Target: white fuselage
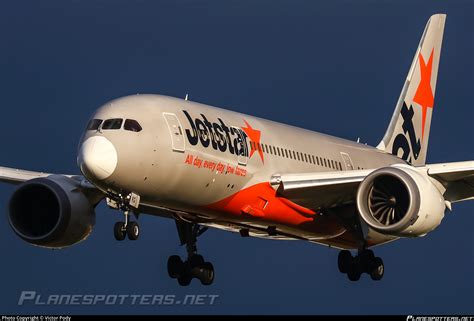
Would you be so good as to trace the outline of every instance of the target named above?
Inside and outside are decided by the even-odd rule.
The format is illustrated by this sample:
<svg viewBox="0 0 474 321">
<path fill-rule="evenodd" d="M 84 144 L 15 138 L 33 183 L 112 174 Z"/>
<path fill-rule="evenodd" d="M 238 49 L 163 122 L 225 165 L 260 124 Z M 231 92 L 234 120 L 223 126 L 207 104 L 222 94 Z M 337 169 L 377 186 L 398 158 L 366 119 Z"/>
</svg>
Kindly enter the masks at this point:
<svg viewBox="0 0 474 321">
<path fill-rule="evenodd" d="M 117 99 L 99 108 L 92 118 L 101 121 L 113 119 L 132 120 L 139 123 L 141 131 L 126 130 L 123 123 L 116 129 L 104 129 L 103 123 L 96 129 L 87 130 L 82 138 L 78 161 L 83 173 L 89 180 L 103 191 L 116 194 L 133 192 L 141 196 L 142 211 L 152 208 L 163 208 L 196 221 L 213 226 L 235 230 L 247 228 L 256 236 L 272 236 L 265 232 L 267 227 L 276 227 L 281 232 L 273 238 L 303 238 L 348 248 L 351 241 L 341 241 L 346 230 L 335 217 L 325 217 L 325 208 L 304 208 L 280 197 L 269 183 L 272 175 L 286 173 L 334 172 L 358 169 L 370 169 L 404 162 L 398 158 L 370 146 L 267 120 L 185 100 L 157 95 L 137 95 Z M 386 242 L 389 238 L 380 236 L 380 242 Z"/>
</svg>

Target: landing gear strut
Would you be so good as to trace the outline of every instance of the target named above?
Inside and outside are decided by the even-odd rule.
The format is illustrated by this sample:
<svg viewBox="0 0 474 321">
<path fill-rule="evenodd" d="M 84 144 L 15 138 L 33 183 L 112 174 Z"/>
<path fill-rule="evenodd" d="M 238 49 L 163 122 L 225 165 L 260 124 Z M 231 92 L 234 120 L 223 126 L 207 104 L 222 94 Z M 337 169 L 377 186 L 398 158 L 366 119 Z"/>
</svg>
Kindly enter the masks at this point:
<svg viewBox="0 0 474 321">
<path fill-rule="evenodd" d="M 354 258 L 348 250 L 343 250 L 339 252 L 338 259 L 338 267 L 340 272 L 347 274 L 349 280 L 354 281 L 358 281 L 362 273 L 368 273 L 372 279 L 377 281 L 382 279 L 384 272 L 384 265 L 382 259 L 379 257 L 375 257 L 373 251 L 367 249 L 363 249 Z"/>
<path fill-rule="evenodd" d="M 331 214 L 340 219 L 340 222 L 354 238 L 357 242 L 358 252 L 356 256 L 352 256 L 351 252 L 347 250 L 340 251 L 338 257 L 338 267 L 340 272 L 346 274 L 351 281 L 358 281 L 360 278 L 362 273 L 366 273 L 370 275 L 372 279 L 377 281 L 382 279 L 384 274 L 384 265 L 382 259 L 375 256 L 372 250 L 367 249 L 366 236 L 367 228 L 362 222 L 358 213 L 353 205 L 350 205 L 328 210 L 328 213 Z"/>
<path fill-rule="evenodd" d="M 123 241 L 127 235 L 130 240 L 138 240 L 140 233 L 140 229 L 138 223 L 135 221 L 130 221 L 129 216 L 131 208 L 131 199 L 134 195 L 130 194 L 125 197 L 119 194 L 119 200 L 118 202 L 108 198 L 107 202 L 110 207 L 121 210 L 123 212 L 125 220 L 123 221 L 116 222 L 114 226 L 114 236 L 117 241 Z"/>
<path fill-rule="evenodd" d="M 213 266 L 210 262 L 206 262 L 202 256 L 198 254 L 196 245 L 197 241 L 197 237 L 204 233 L 207 229 L 207 227 L 202 227 L 197 224 L 180 221 L 176 220 L 176 224 L 179 236 L 181 241 L 181 245 L 186 245 L 187 253 L 187 260 L 183 261 L 179 256 L 175 255 L 169 257 L 167 267 L 169 276 L 176 279 L 181 286 L 188 286 L 193 278 L 198 278 L 203 285 L 211 285 L 214 279 L 214 270 Z"/>
</svg>

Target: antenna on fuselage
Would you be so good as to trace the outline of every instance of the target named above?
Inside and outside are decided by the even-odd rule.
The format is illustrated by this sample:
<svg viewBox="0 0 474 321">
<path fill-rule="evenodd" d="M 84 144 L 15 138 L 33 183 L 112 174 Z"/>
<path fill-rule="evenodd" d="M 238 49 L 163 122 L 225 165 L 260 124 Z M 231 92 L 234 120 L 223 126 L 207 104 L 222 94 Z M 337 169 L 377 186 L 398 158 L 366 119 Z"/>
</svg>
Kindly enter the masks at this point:
<svg viewBox="0 0 474 321">
<path fill-rule="evenodd" d="M 186 92 L 185 101 L 188 101 L 188 94 Z"/>
</svg>

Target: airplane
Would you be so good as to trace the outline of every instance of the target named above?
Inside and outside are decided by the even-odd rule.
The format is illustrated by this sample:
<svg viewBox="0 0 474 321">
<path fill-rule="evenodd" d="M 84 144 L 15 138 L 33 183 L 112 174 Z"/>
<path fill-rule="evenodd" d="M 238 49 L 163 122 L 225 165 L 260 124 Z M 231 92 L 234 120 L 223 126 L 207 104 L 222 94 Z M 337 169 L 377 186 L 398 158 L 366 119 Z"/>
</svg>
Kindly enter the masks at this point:
<svg viewBox="0 0 474 321">
<path fill-rule="evenodd" d="M 430 18 L 423 33 L 388 127 L 380 143 L 375 147 L 191 101 L 162 95 L 140 94 L 118 98 L 103 105 L 92 115 L 80 140 L 77 162 L 82 175 L 64 175 L 0 167 L 0 181 L 19 185 L 10 198 L 8 216 L 9 224 L 18 237 L 35 246 L 58 249 L 70 246 L 84 240 L 92 232 L 95 220 L 95 206 L 104 201 L 124 217 L 113 226 L 115 240 L 137 240 L 140 234 L 139 217 L 146 214 L 175 220 L 180 244 L 186 247 L 186 259 L 174 254 L 167 261 L 168 275 L 185 287 L 195 278 L 205 285 L 213 284 L 215 274 L 213 265 L 198 254 L 197 239 L 211 227 L 238 233 L 243 237 L 257 237 L 278 240 L 301 240 L 339 249 L 338 269 L 352 281 L 358 281 L 364 272 L 374 280 L 381 280 L 384 274 L 384 263 L 370 248 L 402 238 L 411 238 L 424 236 L 439 226 L 447 209 L 451 211 L 453 203 L 474 199 L 474 161 L 426 164 L 429 136 L 446 14 L 436 14 Z"/>
</svg>

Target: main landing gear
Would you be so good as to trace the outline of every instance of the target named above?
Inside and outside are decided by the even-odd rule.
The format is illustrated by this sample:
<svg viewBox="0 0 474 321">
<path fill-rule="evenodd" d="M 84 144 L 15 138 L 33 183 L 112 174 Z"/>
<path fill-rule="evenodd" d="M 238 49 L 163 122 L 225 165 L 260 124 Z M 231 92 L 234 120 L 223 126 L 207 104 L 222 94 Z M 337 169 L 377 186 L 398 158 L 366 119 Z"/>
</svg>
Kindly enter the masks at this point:
<svg viewBox="0 0 474 321">
<path fill-rule="evenodd" d="M 206 262 L 202 256 L 198 254 L 196 245 L 197 241 L 197 237 L 204 233 L 207 229 L 207 227 L 202 227 L 197 224 L 180 221 L 176 220 L 176 224 L 179 236 L 181 241 L 181 245 L 186 245 L 187 253 L 187 260 L 183 261 L 178 255 L 169 256 L 167 267 L 169 276 L 176 279 L 181 286 L 188 286 L 193 278 L 198 278 L 203 285 L 209 285 L 213 283 L 214 277 L 214 270 L 213 266 L 210 262 Z"/>
<path fill-rule="evenodd" d="M 367 249 L 366 234 L 367 230 L 362 224 L 360 217 L 358 213 L 353 205 L 348 205 L 328 210 L 329 214 L 339 218 L 341 223 L 356 241 L 358 252 L 354 257 L 349 250 L 344 250 L 340 251 L 338 257 L 338 267 L 340 272 L 346 274 L 350 281 L 358 281 L 360 278 L 362 273 L 368 273 L 373 280 L 377 281 L 382 279 L 384 274 L 384 265 L 381 258 L 375 256 L 372 250 Z"/>
<path fill-rule="evenodd" d="M 375 257 L 373 251 L 366 249 L 361 250 L 357 255 L 353 257 L 350 251 L 346 250 L 340 251 L 338 257 L 338 267 L 340 272 L 347 274 L 348 278 L 352 281 L 358 281 L 360 278 L 362 273 L 368 273 L 372 279 L 377 281 L 382 279 L 384 272 L 384 265 L 382 259 L 379 257 Z"/>
</svg>

